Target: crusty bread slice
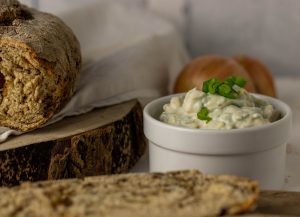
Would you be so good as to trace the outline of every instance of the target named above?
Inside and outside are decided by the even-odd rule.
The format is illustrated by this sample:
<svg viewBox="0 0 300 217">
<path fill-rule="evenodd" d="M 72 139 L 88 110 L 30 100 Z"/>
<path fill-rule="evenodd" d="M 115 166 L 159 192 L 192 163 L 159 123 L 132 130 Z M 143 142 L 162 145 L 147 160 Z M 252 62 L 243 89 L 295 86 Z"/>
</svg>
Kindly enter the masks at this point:
<svg viewBox="0 0 300 217">
<path fill-rule="evenodd" d="M 149 173 L 116 175 L 84 178 L 84 180 L 77 179 L 34 183 L 26 183 L 18 187 L 0 189 L 0 216 L 51 217 L 94 217 L 98 216 L 105 217 L 141 217 L 188 217 L 215 216 L 245 212 L 254 206 L 258 196 L 258 187 L 256 182 L 241 178 L 230 176 L 206 176 L 195 170 L 189 170 L 187 171 L 181 171 L 165 173 Z"/>
<path fill-rule="evenodd" d="M 16 0 L 0 0 L 0 125 L 18 130 L 23 132 L 38 128 L 49 120 L 64 107 L 71 98 L 75 90 L 75 85 L 78 80 L 81 66 L 81 56 L 80 45 L 72 30 L 56 16 L 29 8 L 21 4 Z"/>
</svg>

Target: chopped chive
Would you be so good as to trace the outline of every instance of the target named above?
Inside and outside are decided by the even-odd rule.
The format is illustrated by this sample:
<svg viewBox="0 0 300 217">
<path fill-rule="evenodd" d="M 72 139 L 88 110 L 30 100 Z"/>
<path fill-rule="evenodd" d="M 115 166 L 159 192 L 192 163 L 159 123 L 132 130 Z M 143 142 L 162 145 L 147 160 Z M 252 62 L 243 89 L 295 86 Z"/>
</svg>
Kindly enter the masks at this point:
<svg viewBox="0 0 300 217">
<path fill-rule="evenodd" d="M 203 92 L 208 93 L 209 91 L 209 86 L 210 80 L 207 80 L 203 82 L 202 90 Z"/>
<path fill-rule="evenodd" d="M 238 94 L 235 92 L 231 92 L 227 94 L 222 95 L 227 98 L 234 99 L 238 98 Z"/>
<path fill-rule="evenodd" d="M 213 78 L 209 80 L 208 80 L 203 83 L 202 91 L 206 93 L 208 93 L 208 92 L 212 94 L 216 93 L 218 86 L 222 83 L 219 79 Z"/>
<path fill-rule="evenodd" d="M 234 77 L 232 76 L 230 77 L 225 80 L 224 81 L 225 84 L 227 84 L 232 87 L 235 83 Z"/>
<path fill-rule="evenodd" d="M 207 124 L 210 120 L 211 121 L 212 118 L 208 116 L 209 111 L 207 107 L 202 107 L 198 113 L 197 114 L 197 118 L 201 120 L 206 121 Z"/>
<path fill-rule="evenodd" d="M 209 93 L 214 94 L 216 93 L 218 87 L 221 83 L 221 81 L 217 79 L 211 79 L 211 81 L 209 85 Z"/>
<path fill-rule="evenodd" d="M 230 94 L 228 93 L 232 92 L 232 90 L 231 86 L 230 86 L 227 84 L 221 84 L 218 88 L 218 94 L 222 95 L 225 94 Z"/>
<path fill-rule="evenodd" d="M 227 98 L 229 98 L 233 99 L 237 98 L 238 95 L 237 94 L 233 89 L 232 87 L 231 87 L 227 84 L 221 84 L 218 88 L 218 92 L 217 92 L 218 94 Z"/>
<path fill-rule="evenodd" d="M 244 78 L 240 77 L 235 77 L 235 84 L 241 87 L 245 87 L 245 86 L 247 82 Z"/>
<path fill-rule="evenodd" d="M 231 86 L 233 86 L 235 84 L 241 87 L 244 87 L 245 86 L 247 82 L 244 78 L 237 76 L 232 76 L 228 78 L 223 82 L 230 85 Z"/>
</svg>

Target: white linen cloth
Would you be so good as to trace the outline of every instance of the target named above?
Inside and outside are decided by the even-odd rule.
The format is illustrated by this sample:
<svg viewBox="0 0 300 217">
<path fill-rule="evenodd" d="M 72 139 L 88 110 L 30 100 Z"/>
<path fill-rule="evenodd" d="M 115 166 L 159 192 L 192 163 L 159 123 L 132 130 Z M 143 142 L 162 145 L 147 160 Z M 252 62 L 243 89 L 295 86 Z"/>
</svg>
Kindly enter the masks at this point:
<svg viewBox="0 0 300 217">
<path fill-rule="evenodd" d="M 54 123 L 62 119 L 67 116 L 83 114 L 95 108 L 114 104 L 134 98 L 157 97 L 168 93 L 168 89 L 172 86 L 177 74 L 188 59 L 183 43 L 176 30 L 171 24 L 143 9 L 130 7 L 115 2 L 105 1 L 100 1 L 71 11 L 58 15 L 73 29 L 81 44 L 84 63 L 79 82 L 77 86 L 75 95 L 62 111 L 55 115 L 46 125 Z M 0 142 L 4 142 L 10 135 L 20 135 L 20 132 L 7 128 L 1 127 L 0 132 Z"/>
</svg>

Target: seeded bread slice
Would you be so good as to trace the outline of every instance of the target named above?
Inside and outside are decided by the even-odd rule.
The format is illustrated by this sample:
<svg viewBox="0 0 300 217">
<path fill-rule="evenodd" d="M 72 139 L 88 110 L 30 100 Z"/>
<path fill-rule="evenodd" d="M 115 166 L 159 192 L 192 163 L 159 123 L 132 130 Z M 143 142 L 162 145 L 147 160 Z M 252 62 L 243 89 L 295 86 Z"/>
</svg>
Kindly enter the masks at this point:
<svg viewBox="0 0 300 217">
<path fill-rule="evenodd" d="M 58 17 L 29 8 L 21 4 L 16 0 L 0 0 L 0 126 L 5 126 L 22 131 L 26 131 L 37 128 L 46 122 L 66 104 L 74 93 L 75 87 L 75 83 L 78 78 L 81 65 L 81 59 L 80 46 L 78 41 L 70 28 L 63 23 Z"/>
<path fill-rule="evenodd" d="M 230 214 L 235 214 L 245 212 L 253 208 L 258 197 L 259 190 L 256 182 L 241 178 L 230 176 L 206 176 L 195 170 L 183 171 L 164 173 L 152 173 L 115 175 L 109 176 L 91 177 L 80 180 L 77 179 L 35 183 L 26 183 L 18 187 L 0 189 L 0 216 L 13 217 L 21 216 L 28 217 L 94 217 L 98 216 L 105 217 L 140 217 L 144 216 L 151 217 L 192 217 L 215 216 Z"/>
</svg>

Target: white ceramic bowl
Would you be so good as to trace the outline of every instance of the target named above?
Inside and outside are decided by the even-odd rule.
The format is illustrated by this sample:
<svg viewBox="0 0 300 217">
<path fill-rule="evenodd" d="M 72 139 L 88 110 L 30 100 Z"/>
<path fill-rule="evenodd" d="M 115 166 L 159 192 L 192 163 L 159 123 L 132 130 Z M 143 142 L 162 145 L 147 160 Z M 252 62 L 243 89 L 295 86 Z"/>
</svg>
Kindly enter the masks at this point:
<svg viewBox="0 0 300 217">
<path fill-rule="evenodd" d="M 275 122 L 262 126 L 242 129 L 222 130 L 196 129 L 192 129 L 170 125 L 160 121 L 159 117 L 163 110 L 163 105 L 170 102 L 171 97 L 176 95 L 167 96 L 155 100 L 146 105 L 144 109 L 144 132 L 149 141 L 150 171 L 154 172 L 193 168 L 209 174 L 229 174 L 247 177 L 258 180 L 262 189 L 279 189 L 283 187 L 284 180 L 286 149 L 286 145 L 291 129 L 291 109 L 283 102 L 274 98 L 256 94 L 253 94 L 257 97 L 270 103 L 282 112 L 282 118 Z"/>
</svg>

